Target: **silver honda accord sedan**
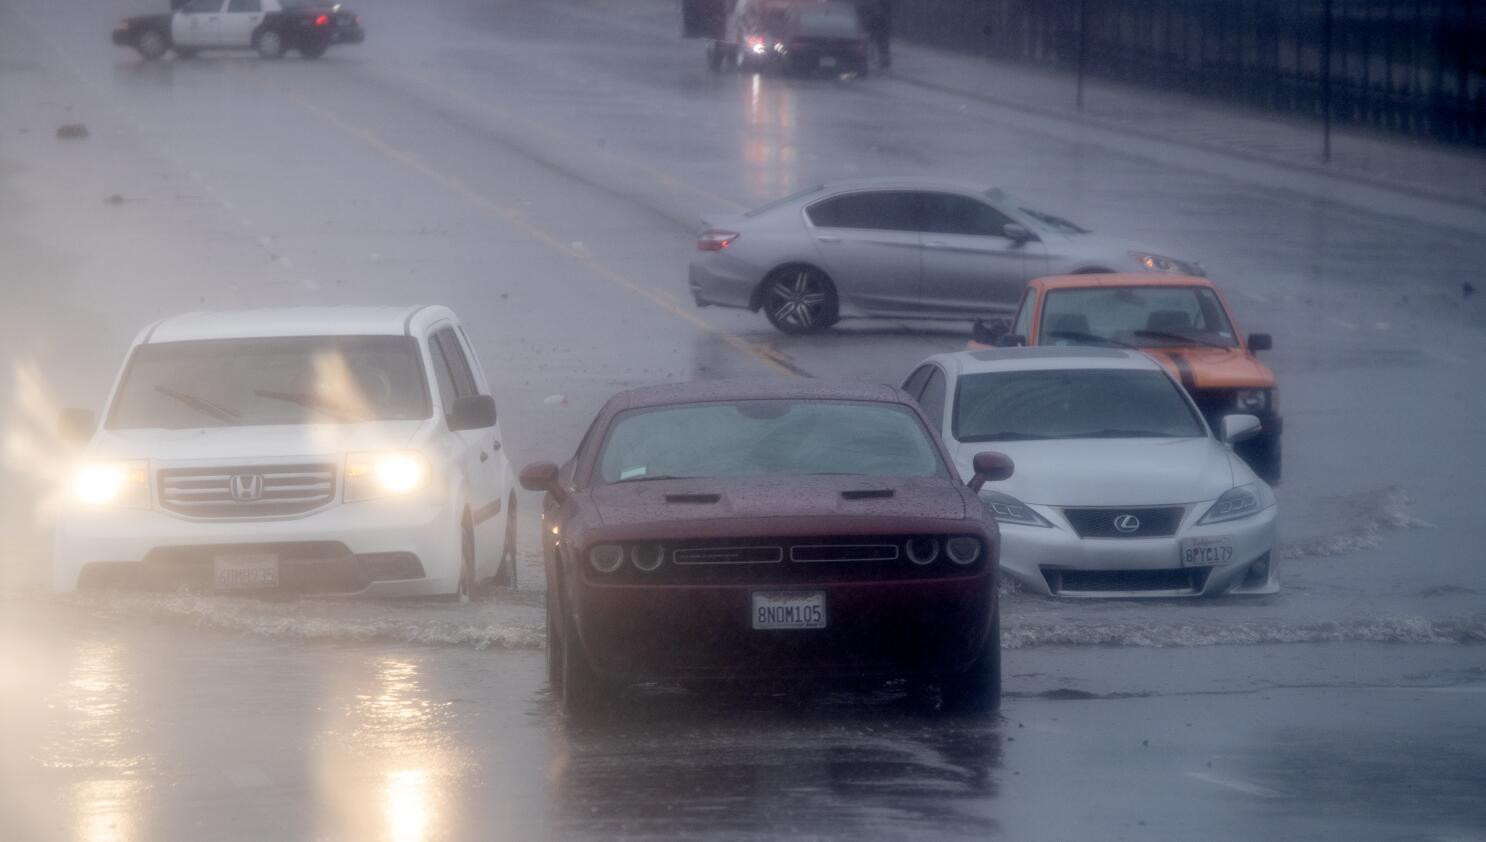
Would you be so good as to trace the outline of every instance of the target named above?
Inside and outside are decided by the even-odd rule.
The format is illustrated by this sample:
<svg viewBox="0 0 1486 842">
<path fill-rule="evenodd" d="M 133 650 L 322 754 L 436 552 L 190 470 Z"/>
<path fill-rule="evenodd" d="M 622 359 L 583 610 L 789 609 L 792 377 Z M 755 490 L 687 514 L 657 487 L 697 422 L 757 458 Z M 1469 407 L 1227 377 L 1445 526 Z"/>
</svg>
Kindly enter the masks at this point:
<svg viewBox="0 0 1486 842">
<path fill-rule="evenodd" d="M 946 180 L 893 178 L 843 181 L 823 184 L 742 214 L 706 217 L 689 270 L 689 287 L 698 306 L 721 306 L 761 310 L 775 327 L 786 333 L 806 333 L 828 328 L 842 318 L 943 319 L 977 318 L 1014 312 L 1028 279 L 1053 274 L 1142 271 L 1202 275 L 1200 265 L 1092 232 L 1063 218 L 1031 207 L 995 188 Z"/>
</svg>

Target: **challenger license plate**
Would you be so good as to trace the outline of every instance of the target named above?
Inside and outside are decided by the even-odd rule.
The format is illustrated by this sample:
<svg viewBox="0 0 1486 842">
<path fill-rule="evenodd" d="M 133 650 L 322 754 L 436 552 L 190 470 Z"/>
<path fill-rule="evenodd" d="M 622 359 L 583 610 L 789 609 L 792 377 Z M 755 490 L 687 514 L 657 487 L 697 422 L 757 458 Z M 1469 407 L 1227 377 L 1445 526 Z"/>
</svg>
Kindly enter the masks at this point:
<svg viewBox="0 0 1486 842">
<path fill-rule="evenodd" d="M 215 588 L 221 590 L 238 590 L 276 588 L 279 584 L 279 558 L 277 554 L 263 553 L 244 553 L 240 554 L 221 554 L 213 556 L 213 580 Z"/>
<path fill-rule="evenodd" d="M 1180 543 L 1181 562 L 1183 566 L 1211 566 L 1231 562 L 1234 556 L 1231 536 L 1217 536 L 1213 537 L 1183 539 Z"/>
<path fill-rule="evenodd" d="M 823 629 L 827 627 L 825 592 L 821 591 L 799 591 L 793 592 L 771 591 L 752 592 L 752 628 L 756 630 L 778 630 Z"/>
</svg>

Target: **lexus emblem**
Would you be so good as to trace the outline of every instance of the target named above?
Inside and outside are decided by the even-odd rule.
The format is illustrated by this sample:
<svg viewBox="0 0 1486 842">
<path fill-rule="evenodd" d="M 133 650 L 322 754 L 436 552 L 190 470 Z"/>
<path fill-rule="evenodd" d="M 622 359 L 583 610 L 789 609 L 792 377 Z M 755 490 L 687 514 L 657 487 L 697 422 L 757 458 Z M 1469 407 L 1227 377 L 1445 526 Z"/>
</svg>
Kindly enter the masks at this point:
<svg viewBox="0 0 1486 842">
<path fill-rule="evenodd" d="M 229 492 L 233 500 L 241 502 L 250 502 L 259 500 L 263 492 L 263 476 L 255 474 L 232 475 L 229 482 Z"/>
<path fill-rule="evenodd" d="M 1113 524 L 1115 529 L 1122 533 L 1133 533 L 1139 530 L 1140 526 L 1140 522 L 1139 518 L 1131 514 L 1122 514 L 1114 517 Z"/>
</svg>

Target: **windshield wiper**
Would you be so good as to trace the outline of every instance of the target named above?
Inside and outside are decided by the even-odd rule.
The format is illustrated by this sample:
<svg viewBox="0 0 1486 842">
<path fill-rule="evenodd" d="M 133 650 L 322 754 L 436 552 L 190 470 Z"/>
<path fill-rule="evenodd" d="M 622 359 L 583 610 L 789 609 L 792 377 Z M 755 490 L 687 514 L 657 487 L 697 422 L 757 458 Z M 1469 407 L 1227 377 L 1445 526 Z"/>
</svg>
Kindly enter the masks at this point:
<svg viewBox="0 0 1486 842">
<path fill-rule="evenodd" d="M 1164 339 L 1196 344 L 1204 346 L 1230 350 L 1231 346 L 1187 334 L 1150 330 L 1136 330 L 1134 335 L 1144 338 Z"/>
<path fill-rule="evenodd" d="M 1174 434 L 1162 432 L 1146 430 L 1112 429 L 1105 429 L 1068 437 L 1070 438 L 1156 438 L 1181 437 Z"/>
<path fill-rule="evenodd" d="M 982 442 L 1031 440 L 1048 440 L 1062 437 L 1027 432 L 1009 431 L 1003 431 L 980 436 L 964 437 L 960 441 L 977 443 Z"/>
<path fill-rule="evenodd" d="M 210 415 L 222 421 L 233 422 L 240 420 L 241 414 L 236 411 L 199 396 L 179 391 L 165 385 L 155 385 L 154 390 L 200 412 Z"/>
<path fill-rule="evenodd" d="M 293 403 L 310 409 L 323 410 L 343 420 L 349 421 L 362 420 L 351 413 L 352 408 L 342 403 L 311 394 L 282 392 L 266 390 L 255 390 L 253 394 L 257 397 Z"/>
<path fill-rule="evenodd" d="M 1134 350 L 1141 350 L 1135 346 L 1105 337 L 1089 333 L 1077 331 L 1051 331 L 1043 334 L 1048 337 L 1069 339 L 1076 342 L 1091 343 Z"/>
</svg>

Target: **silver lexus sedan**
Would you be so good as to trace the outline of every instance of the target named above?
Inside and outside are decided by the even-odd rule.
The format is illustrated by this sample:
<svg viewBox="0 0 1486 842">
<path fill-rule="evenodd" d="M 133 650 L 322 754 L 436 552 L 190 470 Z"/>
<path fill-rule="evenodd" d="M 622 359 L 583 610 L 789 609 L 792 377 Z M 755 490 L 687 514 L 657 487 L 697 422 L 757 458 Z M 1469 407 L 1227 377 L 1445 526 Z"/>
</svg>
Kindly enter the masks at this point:
<svg viewBox="0 0 1486 842">
<path fill-rule="evenodd" d="M 827 328 L 843 318 L 966 319 L 1014 312 L 1027 280 L 1049 274 L 1144 271 L 1202 275 L 1201 266 L 1093 232 L 1063 218 L 1035 209 L 997 189 L 947 180 L 893 178 L 840 181 L 817 186 L 745 213 L 706 218 L 689 271 L 689 287 L 698 306 L 723 306 L 762 311 L 774 326 L 785 333 L 807 333 Z"/>
</svg>

